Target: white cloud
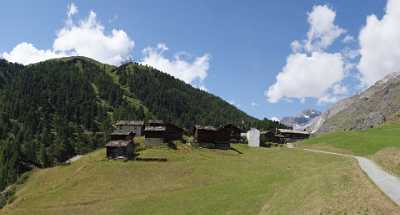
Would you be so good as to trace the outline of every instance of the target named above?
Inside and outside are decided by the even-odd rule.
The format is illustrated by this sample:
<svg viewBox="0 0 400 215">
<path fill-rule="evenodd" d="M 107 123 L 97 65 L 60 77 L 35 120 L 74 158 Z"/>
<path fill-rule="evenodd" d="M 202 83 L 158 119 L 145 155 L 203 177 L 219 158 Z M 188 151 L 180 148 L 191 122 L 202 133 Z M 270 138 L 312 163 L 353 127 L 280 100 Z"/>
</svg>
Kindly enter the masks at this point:
<svg viewBox="0 0 400 215">
<path fill-rule="evenodd" d="M 308 21 L 310 25 L 310 28 L 307 35 L 307 40 L 305 46 L 306 50 L 310 52 L 315 51 L 319 51 L 328 47 L 341 35 L 346 31 L 341 28 L 334 23 L 336 16 L 336 12 L 334 11 L 326 5 L 318 5 L 313 7 L 312 11 L 308 15 Z"/>
<path fill-rule="evenodd" d="M 280 119 L 277 117 L 271 117 L 272 122 L 273 121 L 280 122 Z"/>
<path fill-rule="evenodd" d="M 323 6 L 319 5 L 313 7 L 312 11 L 308 14 L 308 21 L 310 28 L 307 34 L 307 39 L 301 43 L 297 39 L 291 43 L 292 53 L 288 56 L 286 64 L 276 78 L 276 82 L 264 93 L 270 103 L 275 103 L 282 99 L 287 101 L 294 97 L 304 103 L 306 98 L 310 97 L 320 99 L 332 101 L 331 97 L 336 97 L 335 93 L 342 89 L 333 89 L 335 85 L 344 79 L 346 71 L 345 58 L 341 53 L 330 53 L 325 51 L 337 38 L 346 31 L 335 24 L 336 13 L 326 5 Z"/>
<path fill-rule="evenodd" d="M 288 57 L 286 66 L 283 69 L 278 75 L 276 83 L 270 87 L 266 93 L 269 102 L 274 103 L 278 101 L 282 98 L 294 98 L 303 99 L 307 97 L 312 97 L 319 98 L 323 97 L 334 84 L 340 81 L 344 78 L 344 69 L 342 56 L 337 53 L 332 54 L 320 52 L 313 52 L 310 56 L 300 53 L 293 54 Z"/>
<path fill-rule="evenodd" d="M 354 37 L 350 35 L 346 35 L 342 41 L 344 43 L 351 43 L 355 41 Z"/>
<path fill-rule="evenodd" d="M 11 50 L 12 51 L 8 53 L 6 52 L 2 54 L 3 58 L 11 62 L 17 62 L 25 65 L 34 63 L 42 61 L 53 58 L 65 57 L 66 55 L 62 53 L 58 53 L 54 52 L 51 50 L 40 50 L 36 48 L 33 44 L 23 42 L 21 43 L 20 43 Z"/>
<path fill-rule="evenodd" d="M 293 41 L 291 44 L 292 52 L 297 53 L 302 51 L 303 49 L 303 45 L 297 40 Z"/>
<path fill-rule="evenodd" d="M 68 4 L 67 13 L 68 18 L 76 14 L 77 12 L 78 14 L 78 9 L 76 5 L 73 3 L 72 2 L 69 6 Z"/>
<path fill-rule="evenodd" d="M 106 34 L 103 25 L 97 21 L 95 12 L 91 11 L 88 17 L 76 24 L 72 21 L 71 16 L 77 13 L 77 7 L 73 4 L 69 5 L 67 12 L 68 19 L 64 27 L 59 31 L 53 44 L 53 48 L 49 50 L 42 50 L 35 48 L 32 44 L 24 42 L 19 44 L 9 53 L 3 53 L 3 57 L 10 61 L 25 64 L 35 63 L 41 61 L 52 58 L 77 55 L 85 56 L 107 63 L 117 65 L 126 60 L 130 57 L 130 51 L 134 48 L 134 43 L 123 30 L 112 29 L 111 34 Z"/>
<path fill-rule="evenodd" d="M 172 59 L 167 58 L 163 53 L 169 49 L 164 43 L 159 43 L 156 48 L 152 47 L 148 47 L 143 50 L 144 56 L 142 63 L 152 66 L 159 70 L 169 74 L 185 82 L 190 84 L 194 84 L 197 82 L 201 82 L 207 77 L 209 68 L 209 60 L 210 58 L 208 54 L 198 57 L 191 61 L 186 59 L 181 55 L 177 55 Z"/>
<path fill-rule="evenodd" d="M 385 15 L 380 19 L 375 15 L 368 16 L 366 24 L 362 29 L 359 35 L 360 51 L 361 58 L 357 67 L 361 74 L 361 80 L 365 86 L 369 86 L 391 73 L 400 71 L 400 4 L 400 0 L 388 0 L 386 8 Z"/>
<path fill-rule="evenodd" d="M 126 60 L 130 57 L 129 52 L 134 48 L 134 43 L 123 30 L 119 30 L 113 29 L 110 35 L 107 35 L 104 31 L 104 27 L 97 21 L 95 12 L 91 11 L 87 19 L 81 21 L 78 25 L 74 24 L 65 26 L 64 28 L 60 30 L 53 45 L 53 50 L 76 55 L 82 55 L 88 57 L 107 63 L 117 65 Z"/>
<path fill-rule="evenodd" d="M 251 106 L 253 107 L 257 107 L 259 105 L 257 103 L 253 101 L 252 103 L 251 101 Z"/>
</svg>

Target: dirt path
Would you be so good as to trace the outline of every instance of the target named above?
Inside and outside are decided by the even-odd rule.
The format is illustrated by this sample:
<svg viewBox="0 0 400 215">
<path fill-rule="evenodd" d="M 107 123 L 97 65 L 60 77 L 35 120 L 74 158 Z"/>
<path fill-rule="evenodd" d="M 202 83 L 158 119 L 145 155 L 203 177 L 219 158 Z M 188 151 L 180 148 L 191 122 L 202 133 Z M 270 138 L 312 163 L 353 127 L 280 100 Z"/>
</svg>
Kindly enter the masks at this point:
<svg viewBox="0 0 400 215">
<path fill-rule="evenodd" d="M 350 155 L 331 152 L 323 151 L 322 150 L 304 149 L 306 151 L 317 153 L 321 153 L 328 154 L 345 157 L 353 158 L 357 160 L 360 167 L 368 176 L 373 183 L 375 183 L 380 190 L 384 193 L 394 202 L 400 207 L 400 178 L 392 175 L 385 171 L 373 161 L 368 159 L 364 157 Z M 294 148 L 293 146 L 289 148 Z"/>
</svg>

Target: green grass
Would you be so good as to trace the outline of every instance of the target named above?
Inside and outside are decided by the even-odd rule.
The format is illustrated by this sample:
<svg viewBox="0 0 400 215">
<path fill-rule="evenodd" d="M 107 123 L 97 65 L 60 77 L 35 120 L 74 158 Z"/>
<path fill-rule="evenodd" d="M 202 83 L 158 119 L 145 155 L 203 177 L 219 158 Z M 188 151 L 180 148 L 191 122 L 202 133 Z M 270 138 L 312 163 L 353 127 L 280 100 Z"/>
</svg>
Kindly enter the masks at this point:
<svg viewBox="0 0 400 215">
<path fill-rule="evenodd" d="M 172 214 L 346 214 L 364 214 L 366 210 L 371 214 L 399 214 L 400 210 L 381 193 L 365 176 L 351 159 L 283 148 L 268 148 L 251 149 L 243 145 L 235 145 L 235 149 L 242 152 L 198 149 L 180 144 L 178 151 L 165 148 L 152 148 L 141 152 L 141 157 L 168 158 L 168 162 L 111 161 L 105 160 L 105 149 L 94 152 L 69 165 L 34 171 L 25 184 L 17 190 L 15 200 L 0 213 L 9 214 Z"/>
<path fill-rule="evenodd" d="M 377 128 L 373 128 L 362 131 L 351 131 L 335 132 L 318 136 L 307 140 L 302 142 L 306 147 L 308 144 L 313 145 L 327 146 L 331 146 L 348 151 L 354 154 L 359 155 L 365 156 L 372 155 L 381 150 L 385 148 L 392 147 L 400 148 L 400 124 L 394 123 L 390 123 Z"/>
</svg>

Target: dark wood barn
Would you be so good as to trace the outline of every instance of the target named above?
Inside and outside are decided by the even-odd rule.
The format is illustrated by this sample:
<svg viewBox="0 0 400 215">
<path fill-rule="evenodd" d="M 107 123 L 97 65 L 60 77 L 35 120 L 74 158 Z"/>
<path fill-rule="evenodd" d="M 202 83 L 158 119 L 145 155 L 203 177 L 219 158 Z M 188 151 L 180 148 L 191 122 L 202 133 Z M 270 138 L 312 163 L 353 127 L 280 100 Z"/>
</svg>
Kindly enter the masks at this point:
<svg viewBox="0 0 400 215">
<path fill-rule="evenodd" d="M 106 155 L 108 159 L 133 159 L 135 154 L 135 146 L 133 138 L 134 138 L 135 134 L 132 132 L 115 131 L 110 136 L 111 141 L 106 144 Z"/>
<path fill-rule="evenodd" d="M 262 132 L 261 137 L 262 135 L 262 139 L 268 142 L 278 143 L 280 144 L 284 144 L 288 142 L 293 142 L 309 138 L 310 134 L 307 132 L 293 130 L 285 129 L 278 129 L 274 131 L 272 131 Z"/>
<path fill-rule="evenodd" d="M 228 124 L 224 126 L 223 126 L 220 128 L 218 130 L 220 137 L 221 138 L 220 141 L 228 141 L 231 143 L 239 143 L 241 140 L 241 132 L 243 131 L 236 126 L 232 124 Z"/>
<path fill-rule="evenodd" d="M 131 131 L 135 133 L 137 137 L 138 136 L 142 136 L 144 131 L 144 122 L 142 121 L 136 121 L 120 120 L 122 121 L 118 121 L 115 123 L 115 127 L 119 130 L 127 131 Z"/>
<path fill-rule="evenodd" d="M 292 130 L 286 129 L 278 129 L 277 131 L 277 135 L 280 135 L 284 137 L 285 138 L 285 142 L 293 142 L 306 139 L 310 137 L 310 133 L 309 132 L 301 131 Z"/>
<path fill-rule="evenodd" d="M 193 133 L 194 135 L 195 142 L 201 147 L 213 149 L 229 149 L 231 148 L 230 144 L 239 142 L 241 138 L 240 133 L 241 135 L 241 130 L 232 124 L 228 124 L 228 125 L 221 127 L 217 129 L 211 126 L 195 126 Z"/>
<path fill-rule="evenodd" d="M 169 123 L 164 123 L 163 121 L 157 120 L 150 120 L 145 126 L 144 134 L 145 136 L 145 144 L 150 144 L 150 145 L 166 143 L 177 140 L 181 140 L 183 135 L 183 129 L 173 124 Z"/>
</svg>

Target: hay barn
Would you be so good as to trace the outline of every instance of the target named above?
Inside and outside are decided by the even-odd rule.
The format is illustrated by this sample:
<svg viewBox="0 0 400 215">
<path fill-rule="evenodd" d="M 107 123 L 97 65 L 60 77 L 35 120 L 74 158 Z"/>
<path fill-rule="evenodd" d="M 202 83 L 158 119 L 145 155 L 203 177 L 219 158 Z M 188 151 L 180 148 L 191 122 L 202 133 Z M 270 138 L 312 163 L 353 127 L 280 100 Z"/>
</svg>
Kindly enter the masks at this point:
<svg viewBox="0 0 400 215">
<path fill-rule="evenodd" d="M 135 134 L 132 132 L 115 131 L 110 136 L 111 141 L 106 144 L 106 155 L 108 159 L 133 159 L 135 154 L 135 146 L 133 138 L 134 138 Z"/>
<path fill-rule="evenodd" d="M 181 140 L 183 135 L 183 129 L 173 124 L 169 123 L 164 123 L 163 121 L 159 120 L 150 120 L 145 126 L 144 132 L 145 140 L 145 144 L 149 144 L 150 145 L 167 143 L 173 141 L 177 140 Z"/>
<path fill-rule="evenodd" d="M 195 142 L 201 147 L 213 149 L 222 149 L 226 150 L 231 148 L 230 143 L 236 143 L 240 142 L 241 138 L 241 130 L 232 124 L 227 125 L 219 128 L 218 129 L 212 126 L 195 126 L 193 133 L 194 135 Z"/>
<path fill-rule="evenodd" d="M 131 131 L 135 133 L 137 137 L 138 136 L 143 136 L 144 128 L 145 128 L 144 123 L 144 121 L 136 121 L 120 120 L 115 123 L 115 127 L 119 130 L 126 131 Z"/>
</svg>

